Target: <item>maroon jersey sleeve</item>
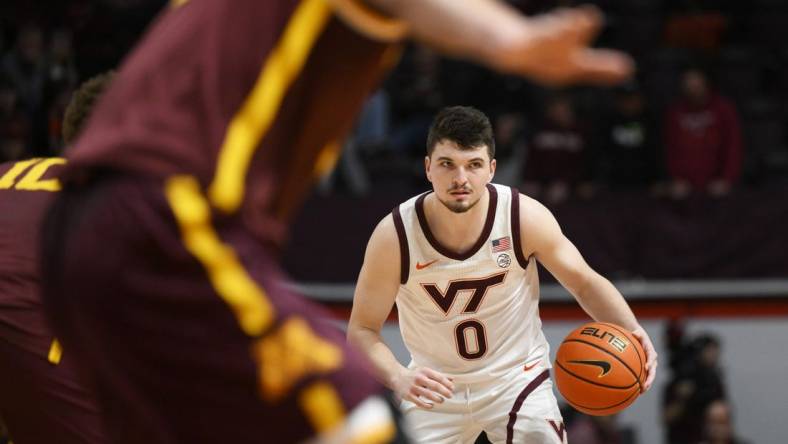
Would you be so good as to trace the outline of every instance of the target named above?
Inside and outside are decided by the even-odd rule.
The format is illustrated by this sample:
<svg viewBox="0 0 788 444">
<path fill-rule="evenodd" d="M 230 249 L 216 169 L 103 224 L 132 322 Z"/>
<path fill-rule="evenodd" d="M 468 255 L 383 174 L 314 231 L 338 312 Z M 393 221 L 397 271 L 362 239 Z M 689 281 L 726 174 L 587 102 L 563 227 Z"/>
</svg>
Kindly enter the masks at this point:
<svg viewBox="0 0 788 444">
<path fill-rule="evenodd" d="M 283 225 L 312 183 L 320 164 L 329 164 L 366 96 L 397 57 L 396 46 L 372 40 L 346 25 L 324 0 L 233 1 L 219 0 L 192 0 L 177 8 L 164 11 L 124 62 L 117 77 L 97 107 L 81 138 L 68 154 L 70 165 L 65 177 L 78 177 L 86 170 L 101 168 L 163 178 L 181 173 L 196 177 L 213 205 L 228 215 L 241 211 L 249 226 L 268 240 L 276 240 L 282 231 L 271 227 Z"/>
<path fill-rule="evenodd" d="M 60 158 L 40 158 L 0 164 L 0 253 L 0 328 L 0 335 L 7 341 L 44 356 L 48 353 L 53 337 L 45 322 L 39 296 L 38 245 L 40 223 L 48 206 L 60 185 L 55 177 L 65 161 Z"/>
<path fill-rule="evenodd" d="M 253 86 L 262 64 L 274 45 L 296 4 L 296 0 L 265 1 L 243 0 L 229 2 L 221 0 L 191 0 L 179 7 L 164 9 L 123 63 L 111 86 L 99 102 L 82 135 L 68 154 L 71 164 L 69 171 L 94 165 L 161 176 L 183 172 L 198 173 L 205 178 L 210 176 L 228 124 Z"/>
</svg>

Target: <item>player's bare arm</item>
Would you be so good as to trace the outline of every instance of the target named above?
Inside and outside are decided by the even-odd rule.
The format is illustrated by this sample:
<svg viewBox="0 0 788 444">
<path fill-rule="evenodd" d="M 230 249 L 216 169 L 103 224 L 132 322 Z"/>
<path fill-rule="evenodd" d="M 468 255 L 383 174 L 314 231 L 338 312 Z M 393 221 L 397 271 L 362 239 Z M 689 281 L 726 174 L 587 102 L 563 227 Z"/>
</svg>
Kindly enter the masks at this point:
<svg viewBox="0 0 788 444">
<path fill-rule="evenodd" d="M 657 365 L 657 354 L 648 335 L 638 322 L 629 306 L 621 294 L 611 282 L 592 269 L 569 239 L 564 236 L 557 221 L 550 211 L 533 199 L 520 195 L 520 222 L 523 235 L 521 242 L 526 257 L 533 255 L 576 299 L 583 309 L 596 321 L 613 323 L 627 328 L 640 340 L 647 355 L 646 365 L 648 376 L 644 385 L 644 391 L 649 389 L 655 377 Z"/>
<path fill-rule="evenodd" d="M 523 75 L 546 84 L 564 84 L 574 82 L 611 83 L 620 81 L 631 74 L 633 67 L 631 59 L 622 52 L 588 48 L 589 44 L 599 31 L 603 23 L 603 17 L 595 7 L 563 9 L 529 18 L 525 17 L 503 2 L 487 0 L 367 0 L 368 3 L 404 21 L 408 27 L 410 36 L 447 53 L 470 58 L 504 72 Z"/>
<path fill-rule="evenodd" d="M 383 341 L 380 333 L 384 323 L 393 307 L 400 280 L 400 257 L 398 240 L 392 216 L 390 214 L 380 222 L 374 231 L 367 246 L 364 261 L 355 290 L 353 306 L 348 329 L 348 340 L 363 352 L 371 361 L 381 382 L 393 390 L 398 397 L 412 402 L 422 408 L 431 408 L 433 403 L 443 403 L 444 397 L 452 397 L 453 384 L 447 377 L 434 370 L 427 368 L 408 369 L 401 365 Z"/>
</svg>

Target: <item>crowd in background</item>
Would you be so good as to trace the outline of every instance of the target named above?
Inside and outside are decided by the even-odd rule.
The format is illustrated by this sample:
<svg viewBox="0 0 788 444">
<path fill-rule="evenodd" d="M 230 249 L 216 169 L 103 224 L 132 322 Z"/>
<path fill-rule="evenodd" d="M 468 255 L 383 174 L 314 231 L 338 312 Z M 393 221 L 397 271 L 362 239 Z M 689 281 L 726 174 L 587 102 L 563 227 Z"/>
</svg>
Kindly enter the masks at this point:
<svg viewBox="0 0 788 444">
<path fill-rule="evenodd" d="M 788 176 L 788 111 L 782 99 L 788 98 L 788 76 L 781 75 L 788 66 L 788 46 L 783 38 L 788 27 L 788 3 L 772 0 L 745 2 L 689 0 L 637 0 L 624 2 L 596 0 L 609 16 L 599 44 L 628 50 L 638 60 L 637 79 L 613 89 L 579 88 L 558 91 L 541 88 L 517 78 L 500 75 L 464 62 L 442 58 L 422 47 L 407 47 L 400 64 L 377 93 L 371 97 L 346 148 L 346 154 L 333 178 L 327 180 L 358 193 L 371 193 L 379 182 L 411 176 L 419 184 L 426 132 L 433 115 L 443 106 L 460 104 L 476 106 L 492 117 L 496 133 L 499 181 L 516 186 L 548 203 L 559 203 L 571 197 L 588 197 L 607 189 L 644 189 L 650 193 L 678 198 L 700 193 L 723 197 L 739 183 L 764 184 Z M 51 3 L 45 8 L 15 4 L 0 25 L 0 160 L 57 154 L 62 150 L 59 119 L 76 83 L 115 66 L 164 2 L 160 0 L 81 0 Z M 554 0 L 511 0 L 512 5 L 530 14 L 579 2 Z"/>
<path fill-rule="evenodd" d="M 709 334 L 700 334 L 688 337 L 684 330 L 684 323 L 679 320 L 671 320 L 666 331 L 666 342 L 668 346 L 667 360 L 671 379 L 664 388 L 662 417 L 666 432 L 666 441 L 675 444 L 747 444 L 734 432 L 733 405 L 726 388 L 724 374 L 721 364 L 722 345 L 716 336 Z"/>
<path fill-rule="evenodd" d="M 737 184 L 759 185 L 782 181 L 788 176 L 788 112 L 783 99 L 788 97 L 788 46 L 782 38 L 788 23 L 788 3 L 764 0 L 752 2 L 722 2 L 641 0 L 629 2 L 597 2 L 608 11 L 609 21 L 599 44 L 630 50 L 640 67 L 635 80 L 612 89 L 584 88 L 551 91 L 512 77 L 499 75 L 466 63 L 442 58 L 424 47 L 410 47 L 382 89 L 370 100 L 360 119 L 346 156 L 360 161 L 342 165 L 337 174 L 354 192 L 368 192 L 357 184 L 368 184 L 387 175 L 386 170 L 399 167 L 396 177 L 409 173 L 419 174 L 426 133 L 432 116 L 443 106 L 457 104 L 474 105 L 489 114 L 495 127 L 499 170 L 496 181 L 521 186 L 522 190 L 547 202 L 557 204 L 571 197 L 588 197 L 607 189 L 644 189 L 653 194 L 681 198 L 696 194 L 726 196 Z M 521 2 L 530 13 L 568 2 Z"/>
<path fill-rule="evenodd" d="M 767 187 L 788 177 L 788 43 L 788 3 L 780 0 L 727 1 L 717 0 L 596 0 L 609 16 L 599 44 L 628 50 L 638 61 L 639 71 L 632 81 L 611 89 L 582 88 L 548 90 L 516 78 L 499 75 L 465 62 L 442 58 L 422 47 L 406 47 L 400 64 L 367 103 L 336 172 L 324 181 L 324 188 L 338 192 L 373 193 L 377 187 L 411 178 L 414 184 L 423 182 L 424 141 L 433 115 L 444 105 L 474 105 L 488 114 L 494 123 L 499 170 L 495 181 L 519 186 L 523 191 L 550 204 L 591 197 L 612 190 L 636 190 L 650 195 L 680 199 L 697 194 L 721 198 L 742 184 Z M 0 161 L 58 154 L 63 148 L 59 127 L 65 106 L 76 84 L 97 73 L 115 67 L 163 2 L 159 0 L 80 0 L 63 2 L 2 5 L 0 19 Z M 730 406 L 719 364 L 720 343 L 712 336 L 685 337 L 678 323 L 669 328 L 671 382 L 665 387 L 663 416 L 668 442 L 679 444 L 740 444 L 733 431 Z M 625 444 L 635 442 L 632 432 L 618 428 L 615 417 L 596 418 L 565 413 L 570 442 Z M 512 5 L 531 13 L 576 2 L 511 0 Z"/>
<path fill-rule="evenodd" d="M 0 162 L 35 156 L 56 155 L 62 151 L 61 122 L 65 108 L 75 87 L 81 82 L 103 71 L 114 68 L 138 38 L 144 28 L 164 3 L 160 0 L 111 0 L 101 1 L 83 0 L 60 2 L 43 0 L 36 2 L 5 2 L 0 8 L 0 111 Z"/>
</svg>

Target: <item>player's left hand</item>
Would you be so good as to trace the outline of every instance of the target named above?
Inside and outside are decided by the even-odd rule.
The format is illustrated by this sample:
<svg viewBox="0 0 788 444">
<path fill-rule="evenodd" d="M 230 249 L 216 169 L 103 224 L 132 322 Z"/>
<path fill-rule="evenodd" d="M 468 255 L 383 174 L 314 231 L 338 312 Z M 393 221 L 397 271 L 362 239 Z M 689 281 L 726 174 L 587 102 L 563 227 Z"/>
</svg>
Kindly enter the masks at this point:
<svg viewBox="0 0 788 444">
<path fill-rule="evenodd" d="M 658 355 L 651 341 L 649 336 L 643 328 L 640 326 L 631 333 L 635 337 L 639 340 L 646 355 L 646 369 L 647 375 L 645 383 L 642 384 L 642 394 L 649 390 L 652 385 L 656 375 L 656 370 L 658 366 L 658 362 L 657 359 Z"/>
</svg>

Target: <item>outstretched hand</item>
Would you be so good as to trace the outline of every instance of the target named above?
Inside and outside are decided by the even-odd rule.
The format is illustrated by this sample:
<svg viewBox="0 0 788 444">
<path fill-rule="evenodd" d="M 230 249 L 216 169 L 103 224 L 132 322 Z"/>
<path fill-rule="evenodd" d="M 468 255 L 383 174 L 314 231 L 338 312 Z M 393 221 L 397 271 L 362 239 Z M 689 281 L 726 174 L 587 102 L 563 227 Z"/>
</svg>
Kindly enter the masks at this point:
<svg viewBox="0 0 788 444">
<path fill-rule="evenodd" d="M 522 27 L 512 31 L 504 41 L 491 62 L 505 71 L 526 76 L 543 83 L 554 85 L 561 85 L 576 82 L 584 82 L 602 84 L 611 84 L 622 81 L 632 74 L 634 67 L 632 59 L 622 51 L 595 49 L 588 46 L 603 26 L 603 16 L 597 8 L 589 6 L 568 9 L 559 9 L 553 12 L 525 19 Z"/>
</svg>

